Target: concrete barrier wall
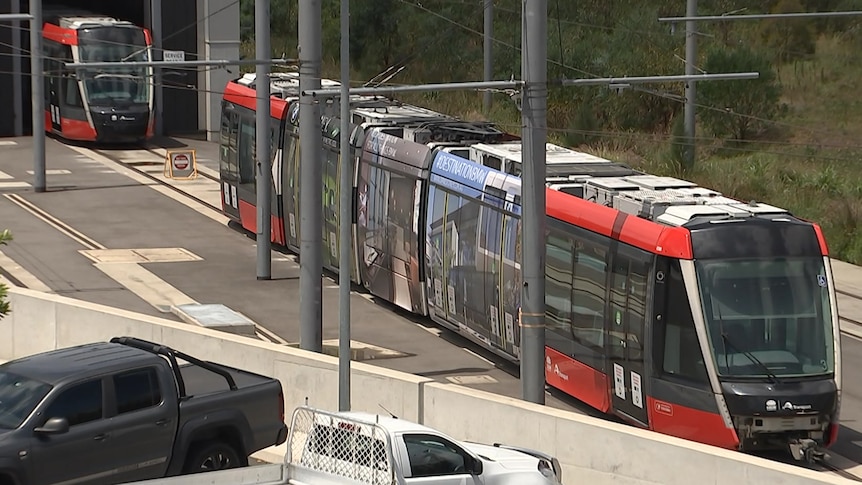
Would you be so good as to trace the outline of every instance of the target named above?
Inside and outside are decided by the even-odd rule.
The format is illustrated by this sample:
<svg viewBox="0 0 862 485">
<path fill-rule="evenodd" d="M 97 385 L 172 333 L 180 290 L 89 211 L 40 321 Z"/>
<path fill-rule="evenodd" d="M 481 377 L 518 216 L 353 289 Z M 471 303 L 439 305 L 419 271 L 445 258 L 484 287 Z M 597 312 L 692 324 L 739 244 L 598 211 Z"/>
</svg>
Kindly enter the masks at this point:
<svg viewBox="0 0 862 485">
<path fill-rule="evenodd" d="M 557 456 L 563 465 L 564 484 L 578 483 L 628 485 L 663 484 L 737 485 L 741 483 L 822 484 L 844 484 L 857 483 L 845 479 L 628 427 L 598 419 L 533 404 L 455 385 L 437 383 L 429 379 L 355 362 L 351 365 L 351 403 L 354 410 L 380 413 L 380 404 L 403 418 L 420 422 L 448 433 L 455 438 L 487 443 L 500 442 L 538 449 Z M 303 404 L 307 396 L 310 405 L 331 410 L 337 409 L 338 362 L 336 358 L 54 295 L 13 287 L 9 292 L 12 313 L 0 321 L 0 359 L 12 359 L 43 351 L 127 335 L 163 343 L 203 359 L 215 361 L 277 378 L 284 386 L 287 409 Z"/>
</svg>

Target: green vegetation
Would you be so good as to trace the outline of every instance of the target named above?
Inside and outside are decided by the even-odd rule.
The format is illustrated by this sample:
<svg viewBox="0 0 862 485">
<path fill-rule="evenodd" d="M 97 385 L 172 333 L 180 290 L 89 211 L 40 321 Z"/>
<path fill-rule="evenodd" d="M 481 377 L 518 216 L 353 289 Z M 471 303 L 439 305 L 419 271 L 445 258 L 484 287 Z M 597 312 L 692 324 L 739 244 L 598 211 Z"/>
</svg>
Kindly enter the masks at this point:
<svg viewBox="0 0 862 485">
<path fill-rule="evenodd" d="M 549 93 L 549 141 L 628 163 L 653 173 L 683 177 L 741 200 L 755 200 L 785 208 L 822 226 L 833 256 L 862 265 L 862 142 L 862 98 L 856 92 L 862 73 L 862 17 L 821 19 L 784 19 L 699 23 L 697 67 L 705 72 L 760 71 L 759 80 L 703 82 L 698 84 L 696 163 L 689 168 L 681 165 L 686 146 L 682 131 L 683 87 L 680 83 L 647 85 L 618 92 L 607 88 L 552 88 Z M 388 83 L 423 83 L 478 80 L 482 79 L 482 0 L 376 0 L 351 3 L 351 72 L 355 84 L 363 84 L 391 68 L 403 68 Z M 548 2 L 548 79 L 616 76 L 681 74 L 684 70 L 684 26 L 657 22 L 658 17 L 684 16 L 686 3 L 679 0 L 585 0 L 574 2 L 555 0 Z M 520 32 L 521 0 L 495 0 L 495 79 L 520 78 Z M 700 0 L 698 14 L 862 10 L 862 0 Z M 481 92 L 405 94 L 403 100 L 468 119 L 482 119 Z M 272 0 L 274 55 L 296 58 L 297 6 L 292 0 Z M 323 0 L 324 77 L 339 77 L 339 0 Z M 513 133 L 520 129 L 520 115 L 507 93 L 496 93 L 489 118 Z M 253 56 L 253 0 L 241 0 L 244 55 Z"/>
<path fill-rule="evenodd" d="M 0 319 L 6 316 L 11 311 L 9 303 L 7 299 L 8 291 L 8 287 L 4 284 L 0 282 Z M 12 240 L 12 236 L 9 230 L 7 229 L 0 232 L 0 245 L 5 245 Z"/>
</svg>

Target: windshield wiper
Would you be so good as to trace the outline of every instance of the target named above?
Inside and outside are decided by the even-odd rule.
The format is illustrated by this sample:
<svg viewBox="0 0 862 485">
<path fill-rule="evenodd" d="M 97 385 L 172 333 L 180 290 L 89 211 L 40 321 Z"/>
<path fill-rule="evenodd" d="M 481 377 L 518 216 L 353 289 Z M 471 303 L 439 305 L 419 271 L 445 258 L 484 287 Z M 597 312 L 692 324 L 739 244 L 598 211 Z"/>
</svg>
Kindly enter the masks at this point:
<svg viewBox="0 0 862 485">
<path fill-rule="evenodd" d="M 142 76 L 130 74 L 114 73 L 100 73 L 92 77 L 95 79 L 112 78 L 129 79 L 134 80 L 138 80 L 142 78 Z"/>
<path fill-rule="evenodd" d="M 746 350 L 742 350 L 731 340 L 726 333 L 722 331 L 721 336 L 725 344 L 740 353 L 746 356 L 753 363 L 761 367 L 767 376 L 776 384 L 782 384 L 781 380 L 760 360 L 752 353 Z M 725 358 L 727 358 L 727 353 L 725 350 Z"/>
</svg>

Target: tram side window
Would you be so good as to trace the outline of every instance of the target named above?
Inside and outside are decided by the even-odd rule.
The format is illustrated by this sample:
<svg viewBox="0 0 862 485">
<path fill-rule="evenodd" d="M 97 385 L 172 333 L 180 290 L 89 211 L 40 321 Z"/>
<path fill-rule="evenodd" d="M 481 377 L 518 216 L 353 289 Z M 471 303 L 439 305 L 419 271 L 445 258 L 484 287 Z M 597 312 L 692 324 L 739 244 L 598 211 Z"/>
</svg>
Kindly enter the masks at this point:
<svg viewBox="0 0 862 485">
<path fill-rule="evenodd" d="M 663 356 L 659 361 L 663 363 L 663 369 L 664 373 L 698 382 L 707 383 L 707 375 L 704 361 L 697 335 L 685 287 L 682 278 L 679 261 L 673 259 L 669 272 L 665 306 L 666 310 Z"/>
<path fill-rule="evenodd" d="M 64 74 L 65 80 L 65 92 L 64 102 L 68 107 L 83 108 L 83 102 L 76 76 L 73 73 L 69 72 Z M 60 48 L 60 52 L 63 59 L 69 63 L 72 59 L 71 46 L 64 45 Z"/>
<path fill-rule="evenodd" d="M 239 168 L 240 184 L 255 184 L 255 126 L 253 122 L 247 118 L 243 117 L 240 124 L 239 145 L 239 155 L 238 162 Z"/>
<path fill-rule="evenodd" d="M 546 294 L 545 298 L 547 327 L 554 335 L 548 335 L 549 345 L 556 350 L 569 354 L 572 350 L 570 345 L 566 345 L 577 336 L 573 331 L 572 322 L 572 315 L 573 305 L 572 298 L 573 264 L 574 258 L 572 241 L 558 231 L 552 230 L 546 241 Z"/>
<path fill-rule="evenodd" d="M 386 254 L 387 246 L 387 202 L 389 186 L 389 172 L 374 166 L 367 166 L 367 218 L 365 244 L 377 250 L 378 255 Z M 376 265 L 381 265 L 389 270 L 390 258 L 378 257 L 375 262 Z"/>
<path fill-rule="evenodd" d="M 605 280 L 607 249 L 601 245 L 585 239 L 577 239 L 576 244 L 576 256 L 574 278 L 574 288 L 572 300 L 576 303 L 572 306 L 573 322 L 573 331 L 582 344 L 604 349 L 604 329 L 606 284 Z"/>
<path fill-rule="evenodd" d="M 76 77 L 66 76 L 66 82 L 65 97 L 64 101 L 67 106 L 72 107 L 83 108 L 82 98 L 81 97 Z"/>
<path fill-rule="evenodd" d="M 230 136 L 230 121 L 231 113 L 223 108 L 222 110 L 220 136 L 220 150 L 219 154 L 220 170 L 223 175 L 229 172 L 229 164 L 228 147 Z"/>
<path fill-rule="evenodd" d="M 229 180 L 236 181 L 238 175 L 237 166 L 237 158 L 238 136 L 239 121 L 237 113 L 230 113 L 229 118 L 229 135 L 228 142 L 227 175 Z"/>
</svg>

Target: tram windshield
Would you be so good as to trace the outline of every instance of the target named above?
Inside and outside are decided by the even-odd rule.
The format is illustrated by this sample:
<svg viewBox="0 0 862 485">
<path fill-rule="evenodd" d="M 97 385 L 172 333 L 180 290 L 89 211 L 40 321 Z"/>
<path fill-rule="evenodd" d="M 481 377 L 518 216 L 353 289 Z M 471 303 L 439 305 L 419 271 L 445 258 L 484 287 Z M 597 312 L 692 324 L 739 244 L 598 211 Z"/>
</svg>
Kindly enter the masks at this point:
<svg viewBox="0 0 862 485">
<path fill-rule="evenodd" d="M 105 102 L 112 105 L 123 104 L 147 104 L 151 95 L 150 86 L 151 80 L 150 69 L 145 67 L 112 67 L 95 70 L 88 70 L 85 74 L 85 92 L 90 105 L 99 105 Z M 81 62 L 94 62 L 147 61 L 149 57 L 149 50 L 145 42 L 145 37 L 142 29 L 133 27 L 113 27 L 108 26 L 82 29 L 78 35 Z"/>
<path fill-rule="evenodd" d="M 827 374 L 834 371 L 833 333 L 831 309 L 824 260 L 812 257 L 774 260 L 702 260 L 695 263 L 710 343 L 719 374 L 725 377 L 754 377 L 809 376 Z"/>
</svg>

